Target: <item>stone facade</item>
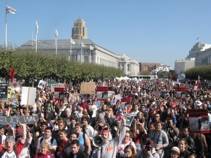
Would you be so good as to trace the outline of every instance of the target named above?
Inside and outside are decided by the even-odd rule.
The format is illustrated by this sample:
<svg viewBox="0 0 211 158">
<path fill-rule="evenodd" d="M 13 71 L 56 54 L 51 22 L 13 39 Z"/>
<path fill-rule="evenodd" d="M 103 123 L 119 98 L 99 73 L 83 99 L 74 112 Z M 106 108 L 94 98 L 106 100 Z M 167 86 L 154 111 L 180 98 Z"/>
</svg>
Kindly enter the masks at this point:
<svg viewBox="0 0 211 158">
<path fill-rule="evenodd" d="M 195 62 L 196 66 L 204 65 L 208 65 L 211 64 L 211 44 L 201 43 L 203 42 L 197 42 L 191 49 L 189 52 L 189 56 L 188 54 L 187 59 L 194 58 L 195 58 Z"/>
<path fill-rule="evenodd" d="M 181 74 L 188 70 L 188 69 L 192 69 L 191 68 L 195 67 L 195 59 L 193 58 L 189 59 L 177 60 L 175 62 L 175 71 L 177 74 Z"/>
<path fill-rule="evenodd" d="M 72 38 L 70 39 L 58 39 L 58 54 L 61 54 L 66 56 L 71 60 L 76 61 L 82 63 L 87 63 L 103 65 L 109 67 L 119 68 L 119 69 L 123 70 L 124 74 L 127 75 L 138 75 L 139 73 L 139 63 L 135 60 L 132 59 L 125 55 L 121 55 L 113 52 L 95 43 L 87 37 L 87 29 L 84 20 L 80 19 L 78 19 L 74 24 L 72 31 Z M 55 52 L 55 41 L 53 40 L 39 40 L 38 43 L 38 52 Z M 34 49 L 35 45 L 33 41 L 28 41 L 19 47 L 19 49 Z"/>
</svg>

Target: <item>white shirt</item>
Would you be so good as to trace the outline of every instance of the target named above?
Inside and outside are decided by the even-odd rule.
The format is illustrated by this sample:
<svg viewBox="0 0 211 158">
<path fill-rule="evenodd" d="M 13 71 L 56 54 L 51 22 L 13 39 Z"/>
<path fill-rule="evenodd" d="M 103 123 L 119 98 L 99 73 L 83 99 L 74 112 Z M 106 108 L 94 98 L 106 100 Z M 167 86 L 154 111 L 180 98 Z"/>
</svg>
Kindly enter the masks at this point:
<svg viewBox="0 0 211 158">
<path fill-rule="evenodd" d="M 15 152 L 14 151 L 10 152 L 10 153 L 6 151 L 6 153 L 5 151 L 1 158 L 17 158 Z"/>
<path fill-rule="evenodd" d="M 21 151 L 21 152 L 18 157 L 21 158 L 30 158 L 30 156 L 29 152 L 28 147 L 24 147 Z"/>
<path fill-rule="evenodd" d="M 88 125 L 86 129 L 85 128 L 86 133 L 89 138 L 93 138 L 96 134 L 94 128 L 92 126 Z"/>
<path fill-rule="evenodd" d="M 38 140 L 37 146 L 37 150 L 38 152 L 41 148 L 41 145 L 46 142 L 47 143 L 49 144 L 50 148 L 56 150 L 57 146 L 57 143 L 55 139 L 53 137 L 53 142 L 51 142 L 52 137 L 51 137 L 47 139 L 43 137 L 40 137 Z"/>
</svg>

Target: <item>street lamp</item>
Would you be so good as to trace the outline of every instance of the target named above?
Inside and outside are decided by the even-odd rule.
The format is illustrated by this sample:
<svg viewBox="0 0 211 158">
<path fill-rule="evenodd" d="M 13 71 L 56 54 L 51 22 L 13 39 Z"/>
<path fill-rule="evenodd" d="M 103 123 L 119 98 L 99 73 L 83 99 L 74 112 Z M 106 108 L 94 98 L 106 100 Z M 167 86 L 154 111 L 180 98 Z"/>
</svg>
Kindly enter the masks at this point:
<svg viewBox="0 0 211 158">
<path fill-rule="evenodd" d="M 58 49 L 58 38 L 59 34 L 57 28 L 55 31 L 55 52 L 57 57 L 58 51 L 57 52 Z"/>
</svg>

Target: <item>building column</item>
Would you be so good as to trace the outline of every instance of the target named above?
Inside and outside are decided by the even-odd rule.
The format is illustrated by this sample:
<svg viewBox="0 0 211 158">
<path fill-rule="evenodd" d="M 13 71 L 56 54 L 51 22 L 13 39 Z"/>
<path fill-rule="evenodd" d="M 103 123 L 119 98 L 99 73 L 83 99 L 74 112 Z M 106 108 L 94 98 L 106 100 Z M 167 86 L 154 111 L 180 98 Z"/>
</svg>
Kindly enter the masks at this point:
<svg viewBox="0 0 211 158">
<path fill-rule="evenodd" d="M 84 57 L 85 51 L 86 50 L 82 49 L 81 59 L 81 63 L 84 63 Z"/>
<path fill-rule="evenodd" d="M 80 62 L 81 62 L 81 52 L 78 52 L 77 55 L 77 61 Z"/>
<path fill-rule="evenodd" d="M 127 63 L 125 61 L 124 66 L 124 72 L 126 76 L 127 74 Z"/>
<path fill-rule="evenodd" d="M 89 56 L 89 63 L 92 63 L 92 54 L 90 49 Z"/>
</svg>

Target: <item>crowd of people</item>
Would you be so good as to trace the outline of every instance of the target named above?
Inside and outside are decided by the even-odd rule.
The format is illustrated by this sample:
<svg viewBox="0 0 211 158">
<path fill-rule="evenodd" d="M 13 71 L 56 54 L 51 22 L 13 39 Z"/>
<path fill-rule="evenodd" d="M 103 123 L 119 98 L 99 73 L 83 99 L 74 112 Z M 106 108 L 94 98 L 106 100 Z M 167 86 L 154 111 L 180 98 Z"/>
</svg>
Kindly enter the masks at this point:
<svg viewBox="0 0 211 158">
<path fill-rule="evenodd" d="M 127 81 L 109 80 L 96 82 L 97 86 L 104 86 L 109 87 L 115 94 L 108 98 L 100 99 L 95 95 L 80 95 L 80 84 L 73 85 L 66 84 L 65 92 L 58 96 L 53 93 L 50 87 L 37 88 L 36 104 L 32 105 L 27 105 L 23 106 L 19 105 L 14 106 L 5 101 L 0 101 L 0 115 L 5 117 L 16 116 L 30 116 L 35 115 L 39 117 L 35 124 L 26 124 L 20 122 L 14 125 L 0 125 L 0 157 L 5 158 L 89 158 L 203 158 L 210 157 L 211 145 L 211 137 L 209 133 L 198 132 L 194 132 L 190 129 L 189 110 L 201 110 L 210 112 L 211 108 L 211 93 L 205 88 L 198 84 L 196 89 L 194 83 L 185 83 L 189 90 L 181 92 L 174 87 L 178 84 L 170 80 L 156 80 Z"/>
</svg>

